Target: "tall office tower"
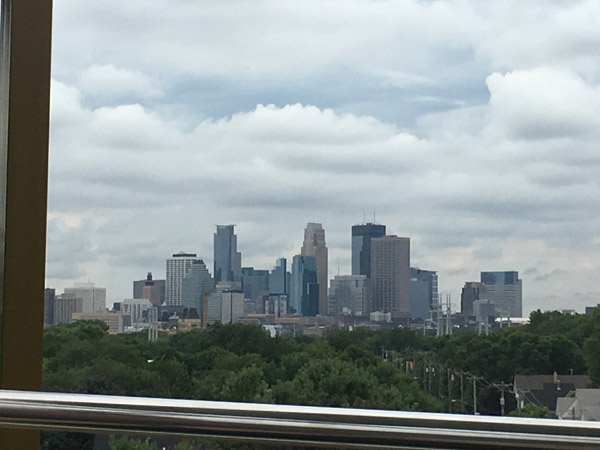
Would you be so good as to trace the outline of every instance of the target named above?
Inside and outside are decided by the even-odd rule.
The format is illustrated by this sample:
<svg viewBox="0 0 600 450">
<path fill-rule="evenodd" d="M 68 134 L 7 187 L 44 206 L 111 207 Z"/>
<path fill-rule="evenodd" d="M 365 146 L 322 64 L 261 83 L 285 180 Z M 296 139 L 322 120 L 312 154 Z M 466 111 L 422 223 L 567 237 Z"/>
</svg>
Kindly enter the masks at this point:
<svg viewBox="0 0 600 450">
<path fill-rule="evenodd" d="M 426 319 L 430 318 L 430 311 L 437 310 L 439 300 L 438 297 L 438 276 L 436 271 L 430 271 L 410 267 L 410 295 L 411 315 L 412 319 Z"/>
<path fill-rule="evenodd" d="M 393 319 L 406 321 L 411 317 L 410 302 L 410 239 L 392 235 L 379 238 L 371 238 L 371 261 L 372 301 L 371 312 L 379 311 L 385 313 L 391 313 Z"/>
<path fill-rule="evenodd" d="M 386 233 L 386 226 L 370 223 L 362 225 L 356 225 L 352 226 L 352 275 L 365 275 L 369 278 L 371 278 L 371 239 L 383 237 Z"/>
<path fill-rule="evenodd" d="M 214 235 L 214 275 L 215 283 L 228 282 L 241 282 L 241 253 L 237 251 L 237 237 L 234 232 L 234 225 L 217 225 L 217 231 Z"/>
<path fill-rule="evenodd" d="M 304 235 L 304 239 L 300 254 L 304 256 L 314 257 L 316 261 L 317 277 L 317 282 L 319 285 L 319 299 L 318 314 L 325 316 L 328 312 L 327 288 L 328 280 L 328 250 L 325 241 L 325 231 L 320 223 L 308 223 Z"/>
<path fill-rule="evenodd" d="M 95 283 L 75 283 L 73 288 L 64 288 L 64 294 L 70 295 L 82 299 L 82 312 L 86 313 L 97 312 L 104 312 L 106 308 L 106 288 L 95 287 Z"/>
<path fill-rule="evenodd" d="M 475 315 L 474 308 L 474 303 L 475 301 L 487 299 L 487 290 L 485 285 L 480 282 L 467 282 L 466 281 L 461 293 L 461 314 L 466 320 Z"/>
<path fill-rule="evenodd" d="M 217 322 L 226 323 L 237 323 L 244 317 L 244 293 L 236 289 L 231 289 L 232 283 L 217 284 L 216 290 L 209 295 L 207 305 L 208 306 L 207 323 L 212 324 Z"/>
<path fill-rule="evenodd" d="M 150 300 L 152 304 L 158 306 L 165 302 L 166 288 L 166 280 L 153 279 L 151 272 L 148 272 L 146 280 L 138 280 L 133 282 L 133 298 L 141 299 L 142 298 Z"/>
<path fill-rule="evenodd" d="M 47 288 L 45 289 L 44 304 L 44 325 L 54 325 L 54 315 L 55 293 L 55 289 Z"/>
<path fill-rule="evenodd" d="M 264 308 L 263 300 L 265 296 L 269 294 L 269 271 L 267 270 L 254 269 L 253 267 L 242 268 L 242 291 L 243 289 L 245 299 L 251 300 L 255 306 L 255 310 L 263 310 Z"/>
<path fill-rule="evenodd" d="M 489 301 L 495 304 L 497 313 L 505 317 L 522 317 L 522 280 L 518 279 L 518 271 L 507 271 L 503 272 L 481 272 L 481 282 L 485 284 L 487 291 L 487 296 Z"/>
<path fill-rule="evenodd" d="M 82 313 L 83 303 L 82 298 L 74 296 L 76 294 L 68 294 L 63 294 L 55 297 L 54 308 L 54 324 L 69 323 L 73 322 L 72 315 L 75 313 Z"/>
<path fill-rule="evenodd" d="M 365 275 L 347 275 L 345 276 L 337 275 L 330 281 L 329 304 L 329 315 L 335 315 L 350 314 L 356 316 L 364 316 L 368 315 L 369 296 L 368 281 Z"/>
<path fill-rule="evenodd" d="M 287 262 L 286 258 L 280 258 L 276 260 L 276 264 L 273 268 L 269 276 L 269 292 L 279 294 L 288 294 L 289 292 L 288 276 L 287 267 Z"/>
<path fill-rule="evenodd" d="M 166 260 L 166 289 L 165 302 L 166 306 L 182 306 L 182 285 L 184 277 L 190 270 L 192 263 L 199 260 L 196 254 L 190 254 L 183 252 L 174 254 Z"/>
<path fill-rule="evenodd" d="M 288 309 L 290 313 L 300 314 L 304 316 L 316 316 L 319 312 L 320 303 L 319 298 L 320 292 L 319 285 L 317 281 L 317 266 L 316 259 L 311 256 L 305 256 L 297 255 L 293 257 L 290 285 L 289 307 Z"/>
<path fill-rule="evenodd" d="M 204 313 L 203 308 L 203 302 L 204 296 L 213 292 L 215 288 L 214 281 L 202 259 L 199 259 L 192 262 L 189 270 L 182 280 L 182 306 L 189 308 L 195 308 L 200 318 L 202 318 Z"/>
</svg>

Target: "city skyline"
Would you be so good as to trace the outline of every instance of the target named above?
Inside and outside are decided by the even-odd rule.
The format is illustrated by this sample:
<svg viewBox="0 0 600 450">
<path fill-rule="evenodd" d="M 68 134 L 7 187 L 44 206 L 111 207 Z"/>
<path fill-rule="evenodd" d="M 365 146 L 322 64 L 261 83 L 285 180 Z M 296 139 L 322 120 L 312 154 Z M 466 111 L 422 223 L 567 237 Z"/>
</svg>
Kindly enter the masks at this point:
<svg viewBox="0 0 600 450">
<path fill-rule="evenodd" d="M 273 4 L 258 0 L 251 5 L 187 5 L 174 9 L 161 2 L 143 6 L 145 15 L 138 15 L 139 5 L 108 0 L 100 6 L 91 2 L 59 2 L 54 7 L 47 257 L 47 285 L 59 288 L 90 278 L 107 287 L 111 301 L 127 296 L 129 277 L 142 278 L 147 271 L 161 272 L 161 258 L 181 249 L 193 250 L 208 261 L 214 223 L 236 223 L 245 240 L 238 244 L 246 265 L 269 268 L 274 257 L 294 255 L 300 243 L 293 237 L 311 220 L 326 227 L 330 274 L 350 273 L 347 227 L 376 210 L 378 219 L 390 227 L 388 232 L 412 237 L 414 265 L 438 270 L 441 291 L 449 291 L 457 304 L 464 280 L 477 281 L 480 270 L 518 270 L 524 282 L 525 310 L 597 304 L 600 288 L 596 275 L 600 269 L 600 170 L 597 135 L 600 106 L 600 59 L 593 44 L 600 36 L 596 21 L 599 6 L 592 2 L 505 3 L 473 1 L 358 0 L 349 7 L 343 1 Z"/>
</svg>

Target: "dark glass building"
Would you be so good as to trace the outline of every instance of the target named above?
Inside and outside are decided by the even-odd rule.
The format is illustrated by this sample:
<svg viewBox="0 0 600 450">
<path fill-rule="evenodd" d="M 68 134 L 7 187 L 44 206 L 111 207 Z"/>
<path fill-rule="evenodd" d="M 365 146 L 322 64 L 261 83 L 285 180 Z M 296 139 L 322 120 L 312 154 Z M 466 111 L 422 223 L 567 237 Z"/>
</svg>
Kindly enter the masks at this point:
<svg viewBox="0 0 600 450">
<path fill-rule="evenodd" d="M 293 258 L 290 291 L 290 304 L 289 309 L 291 313 L 300 314 L 304 316 L 316 316 L 319 312 L 319 285 L 317 281 L 317 268 L 316 259 L 311 256 L 305 256 L 297 255 Z"/>
<path fill-rule="evenodd" d="M 276 260 L 276 264 L 273 268 L 269 276 L 269 289 L 270 293 L 279 294 L 289 294 L 289 274 L 287 271 L 287 262 L 286 258 L 280 258 Z"/>
<path fill-rule="evenodd" d="M 234 225 L 217 225 L 217 231 L 214 235 L 214 276 L 215 284 L 223 282 L 241 282 L 241 253 L 237 251 L 237 237 L 234 232 Z"/>
<path fill-rule="evenodd" d="M 385 236 L 386 232 L 386 226 L 372 223 L 368 223 L 363 225 L 356 225 L 352 226 L 352 275 L 366 275 L 369 280 L 371 277 L 371 239 Z"/>
<path fill-rule="evenodd" d="M 412 319 L 429 319 L 431 309 L 436 310 L 438 303 L 438 279 L 437 272 L 410 267 L 410 293 L 411 315 Z"/>
</svg>

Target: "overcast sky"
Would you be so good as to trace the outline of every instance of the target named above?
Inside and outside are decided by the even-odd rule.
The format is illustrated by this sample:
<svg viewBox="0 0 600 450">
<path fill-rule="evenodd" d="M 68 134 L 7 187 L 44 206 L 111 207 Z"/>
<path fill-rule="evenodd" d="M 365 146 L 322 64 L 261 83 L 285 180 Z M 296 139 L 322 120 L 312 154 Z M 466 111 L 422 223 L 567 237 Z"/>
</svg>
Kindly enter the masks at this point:
<svg viewBox="0 0 600 450">
<path fill-rule="evenodd" d="M 478 281 L 480 271 L 518 270 L 523 282 L 525 314 L 534 309 L 582 308 L 600 302 L 600 3 L 596 1 L 528 1 L 304 0 L 300 1 L 56 0 L 54 20 L 47 284 L 57 290 L 88 279 L 107 289 L 108 305 L 132 296 L 132 282 L 152 271 L 157 279 L 165 277 L 165 258 L 181 250 L 197 253 L 212 267 L 212 242 L 215 224 L 235 223 L 243 265 L 271 269 L 277 257 L 291 257 L 300 250 L 306 222 L 321 222 L 326 230 L 330 275 L 350 273 L 350 226 L 376 216 L 390 234 L 411 237 L 411 265 L 439 272 L 440 291 L 451 292 L 453 303 L 460 306 L 460 291 L 465 281 Z"/>
</svg>

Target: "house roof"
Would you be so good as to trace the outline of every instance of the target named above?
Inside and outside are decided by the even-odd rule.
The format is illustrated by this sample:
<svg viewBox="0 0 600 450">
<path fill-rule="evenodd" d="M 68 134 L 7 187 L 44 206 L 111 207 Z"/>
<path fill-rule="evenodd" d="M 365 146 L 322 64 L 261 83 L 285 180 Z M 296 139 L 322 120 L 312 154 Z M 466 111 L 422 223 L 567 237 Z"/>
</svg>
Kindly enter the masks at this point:
<svg viewBox="0 0 600 450">
<path fill-rule="evenodd" d="M 522 391 L 544 390 L 544 386 L 550 384 L 554 384 L 554 375 L 516 375 L 514 381 L 515 387 Z M 558 379 L 560 382 L 561 390 L 563 385 L 574 385 L 575 388 L 580 389 L 584 389 L 591 385 L 591 379 L 586 375 L 559 375 Z"/>
</svg>

